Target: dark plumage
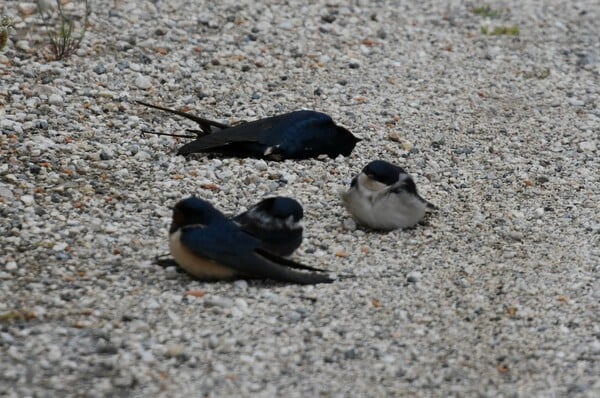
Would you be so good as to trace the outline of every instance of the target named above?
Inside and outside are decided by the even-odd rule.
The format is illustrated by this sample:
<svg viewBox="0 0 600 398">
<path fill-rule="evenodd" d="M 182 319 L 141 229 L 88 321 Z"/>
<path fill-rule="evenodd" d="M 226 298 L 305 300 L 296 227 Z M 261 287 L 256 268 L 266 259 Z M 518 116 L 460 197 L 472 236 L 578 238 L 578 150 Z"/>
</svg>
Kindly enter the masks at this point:
<svg viewBox="0 0 600 398">
<path fill-rule="evenodd" d="M 307 110 L 301 110 L 231 126 L 205 119 L 183 112 L 137 101 L 143 105 L 173 113 L 197 122 L 201 128 L 195 140 L 182 146 L 178 151 L 178 155 L 187 155 L 198 152 L 213 153 L 219 153 L 228 156 L 261 158 L 275 160 L 312 158 L 324 155 L 334 158 L 340 155 L 347 156 L 351 153 L 359 139 L 343 127 L 336 125 L 328 115 L 319 112 Z"/>
<path fill-rule="evenodd" d="M 317 273 L 322 270 L 305 265 L 278 256 L 261 248 L 261 241 L 243 231 L 208 202 L 196 197 L 191 197 L 177 203 L 173 212 L 173 219 L 169 233 L 170 251 L 179 266 L 191 275 L 201 279 L 259 278 L 299 284 L 329 283 L 333 281 L 327 274 Z M 299 272 L 291 268 L 308 270 L 317 272 Z"/>
<path fill-rule="evenodd" d="M 232 219 L 244 231 L 262 241 L 261 248 L 281 256 L 289 256 L 299 247 L 302 241 L 303 228 L 301 222 L 303 215 L 303 208 L 297 201 L 291 198 L 283 197 L 271 197 L 263 200 Z"/>
</svg>

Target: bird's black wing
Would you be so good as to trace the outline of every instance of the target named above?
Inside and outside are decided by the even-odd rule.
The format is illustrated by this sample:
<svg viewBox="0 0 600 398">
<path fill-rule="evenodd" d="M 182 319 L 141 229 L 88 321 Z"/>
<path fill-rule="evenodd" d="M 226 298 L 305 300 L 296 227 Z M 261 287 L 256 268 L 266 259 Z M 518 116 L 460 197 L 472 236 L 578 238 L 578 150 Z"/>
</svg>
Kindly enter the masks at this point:
<svg viewBox="0 0 600 398">
<path fill-rule="evenodd" d="M 203 258 L 207 258 L 235 271 L 241 275 L 271 279 L 283 282 L 303 284 L 328 283 L 334 281 L 329 276 L 324 274 L 300 272 L 290 269 L 285 263 L 292 260 L 284 260 L 274 255 L 263 256 L 260 252 L 255 251 L 261 242 L 236 228 L 233 223 L 222 222 L 203 228 L 182 228 L 181 241 L 186 248 L 195 254 Z M 299 268 L 310 269 L 310 267 L 297 263 Z"/>
<path fill-rule="evenodd" d="M 248 122 L 233 126 L 221 131 L 217 134 L 212 134 L 203 136 L 189 143 L 184 145 L 179 149 L 178 154 L 183 155 L 217 149 L 231 144 L 242 143 L 250 144 L 255 143 L 265 146 L 275 145 L 278 141 L 270 134 L 279 124 L 283 115 L 279 115 L 271 117 Z"/>
<path fill-rule="evenodd" d="M 289 260 L 283 260 L 279 257 L 273 255 L 277 261 L 272 261 L 256 252 L 251 255 L 244 258 L 244 265 L 243 267 L 248 275 L 258 276 L 262 278 L 291 283 L 302 284 L 330 283 L 334 281 L 328 274 L 311 272 L 301 272 L 291 269 L 287 263 Z M 310 270 L 314 268 L 297 263 L 297 267 Z"/>
<path fill-rule="evenodd" d="M 266 250 L 260 248 L 255 250 L 257 253 L 266 258 L 291 268 L 308 270 L 318 272 L 330 272 L 327 270 L 313 267 L 296 262 L 287 258 L 281 257 Z"/>
<path fill-rule="evenodd" d="M 199 124 L 203 133 L 208 134 L 212 133 L 212 127 L 215 127 L 219 129 L 225 129 L 229 128 L 229 125 L 214 121 L 210 120 L 197 116 L 181 111 L 147 103 L 142 101 L 136 100 L 136 102 L 142 105 L 152 108 L 175 114 L 183 117 L 193 121 Z M 190 130 L 197 133 L 197 130 Z"/>
</svg>

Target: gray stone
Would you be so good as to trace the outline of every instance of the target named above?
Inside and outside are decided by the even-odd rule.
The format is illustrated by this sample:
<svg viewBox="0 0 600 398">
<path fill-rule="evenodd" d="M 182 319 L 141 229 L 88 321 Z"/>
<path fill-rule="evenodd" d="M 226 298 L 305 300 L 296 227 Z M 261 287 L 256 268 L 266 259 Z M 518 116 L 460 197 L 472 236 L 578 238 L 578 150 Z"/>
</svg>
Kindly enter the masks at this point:
<svg viewBox="0 0 600 398">
<path fill-rule="evenodd" d="M 135 85 L 139 88 L 143 90 L 146 90 L 152 87 L 152 81 L 148 76 L 140 75 L 135 79 Z"/>
</svg>

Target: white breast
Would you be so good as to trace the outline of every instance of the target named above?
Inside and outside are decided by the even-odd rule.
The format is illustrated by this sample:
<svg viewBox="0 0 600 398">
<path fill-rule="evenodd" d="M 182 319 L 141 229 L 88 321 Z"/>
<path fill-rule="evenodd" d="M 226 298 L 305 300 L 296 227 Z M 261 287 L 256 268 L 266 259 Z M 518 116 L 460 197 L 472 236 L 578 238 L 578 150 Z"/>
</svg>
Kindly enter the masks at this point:
<svg viewBox="0 0 600 398">
<path fill-rule="evenodd" d="M 375 228 L 386 229 L 408 228 L 419 222 L 425 215 L 426 205 L 411 194 L 405 193 L 391 193 L 380 197 L 373 202 L 371 211 L 372 215 L 372 219 L 377 227 Z"/>
<path fill-rule="evenodd" d="M 397 193 L 389 192 L 393 188 L 368 178 L 365 174 L 361 174 L 358 179 L 357 184 L 342 196 L 345 206 L 352 216 L 360 223 L 374 229 L 390 230 L 401 228 L 406 228 L 414 225 L 424 217 L 426 210 L 426 204 L 413 195 L 405 192 Z"/>
</svg>

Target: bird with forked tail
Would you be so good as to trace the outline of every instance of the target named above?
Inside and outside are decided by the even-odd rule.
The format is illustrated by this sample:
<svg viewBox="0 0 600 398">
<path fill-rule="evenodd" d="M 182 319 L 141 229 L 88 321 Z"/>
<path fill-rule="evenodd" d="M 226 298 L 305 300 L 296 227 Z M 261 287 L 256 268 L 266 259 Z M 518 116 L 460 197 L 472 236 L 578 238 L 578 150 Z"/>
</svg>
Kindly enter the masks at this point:
<svg viewBox="0 0 600 398">
<path fill-rule="evenodd" d="M 203 280 L 218 280 L 238 278 L 251 278 L 270 279 L 282 282 L 301 284 L 329 283 L 334 280 L 322 270 L 286 259 L 261 248 L 261 240 L 246 233 L 208 202 L 196 197 L 191 197 L 180 201 L 174 206 L 172 223 L 169 232 L 169 244 L 171 254 L 179 266 L 190 275 Z M 312 272 L 298 271 L 300 269 Z"/>
<path fill-rule="evenodd" d="M 323 113 L 309 110 L 301 110 L 247 122 L 232 126 L 203 118 L 184 112 L 155 105 L 140 101 L 135 101 L 142 105 L 172 113 L 196 122 L 200 126 L 200 130 L 190 130 L 196 133 L 196 139 L 180 147 L 177 153 L 184 156 L 194 153 L 215 153 L 227 156 L 260 158 L 269 160 L 302 159 L 315 158 L 325 154 L 332 159 L 340 155 L 349 156 L 356 144 L 360 139 L 356 137 L 347 129 L 336 124 L 331 117 Z M 157 133 L 163 135 L 172 134 Z"/>
</svg>

